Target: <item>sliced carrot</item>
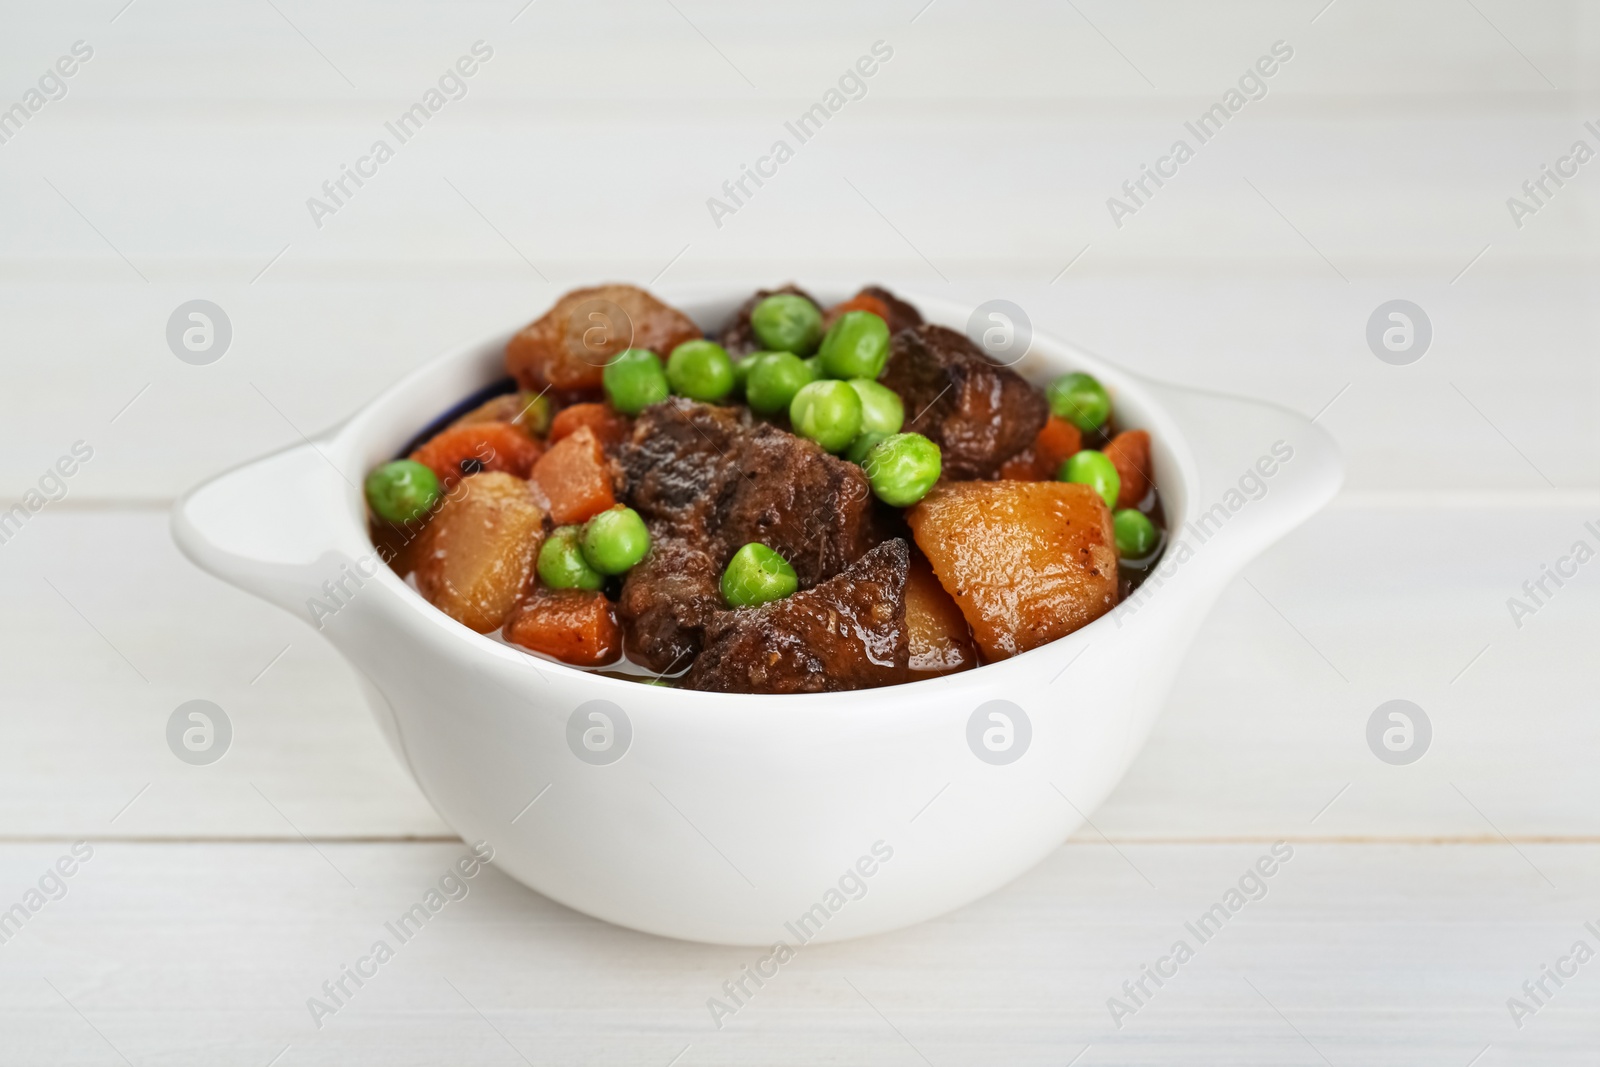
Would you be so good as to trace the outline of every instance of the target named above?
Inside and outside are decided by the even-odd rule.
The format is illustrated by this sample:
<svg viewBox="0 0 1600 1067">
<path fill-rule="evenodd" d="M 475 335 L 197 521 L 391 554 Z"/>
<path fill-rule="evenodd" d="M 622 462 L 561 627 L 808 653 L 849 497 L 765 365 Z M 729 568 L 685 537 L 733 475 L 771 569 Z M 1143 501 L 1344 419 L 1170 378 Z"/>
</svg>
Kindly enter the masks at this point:
<svg viewBox="0 0 1600 1067">
<path fill-rule="evenodd" d="M 1080 430 L 1071 423 L 1057 416 L 1051 415 L 1036 438 L 1033 447 L 1042 468 L 1049 472 L 1043 477 L 1054 478 L 1061 462 L 1082 449 L 1082 436 Z"/>
<path fill-rule="evenodd" d="M 1052 415 L 1030 446 L 1001 466 L 998 478 L 1006 480 L 1041 481 L 1055 480 L 1061 461 L 1081 449 L 1081 432 L 1071 423 Z"/>
<path fill-rule="evenodd" d="M 416 449 L 410 458 L 430 468 L 447 489 L 463 476 L 484 471 L 499 471 L 526 478 L 542 451 L 542 447 L 512 425 L 498 421 L 448 427 Z"/>
<path fill-rule="evenodd" d="M 610 475 L 599 440 L 588 426 L 580 426 L 549 449 L 533 466 L 531 478 L 548 500 L 550 517 L 558 525 L 582 522 L 615 504 Z"/>
<path fill-rule="evenodd" d="M 1116 468 L 1121 480 L 1121 486 L 1116 504 L 1119 509 L 1136 506 L 1148 492 L 1151 483 L 1150 470 L 1150 452 L 1151 438 L 1146 430 L 1130 430 L 1117 434 L 1107 445 L 1104 452 Z"/>
<path fill-rule="evenodd" d="M 586 402 L 570 405 L 557 413 L 550 427 L 548 439 L 552 444 L 568 436 L 580 427 L 587 426 L 601 442 L 604 448 L 618 445 L 629 433 L 629 421 L 605 403 Z"/>
<path fill-rule="evenodd" d="M 864 293 L 859 293 L 851 299 L 835 305 L 827 310 L 824 319 L 824 327 L 831 326 L 834 321 L 848 311 L 857 310 L 867 311 L 877 315 L 887 322 L 889 318 L 889 309 L 881 299 Z"/>
<path fill-rule="evenodd" d="M 502 632 L 506 640 L 576 666 L 595 667 L 613 663 L 621 656 L 621 632 L 614 605 L 602 593 L 575 589 L 558 590 L 540 587 L 529 594 L 512 613 Z"/>
<path fill-rule="evenodd" d="M 998 472 L 998 480 L 1033 481 L 1048 480 L 1040 471 L 1040 463 L 1032 445 L 1003 463 Z"/>
</svg>

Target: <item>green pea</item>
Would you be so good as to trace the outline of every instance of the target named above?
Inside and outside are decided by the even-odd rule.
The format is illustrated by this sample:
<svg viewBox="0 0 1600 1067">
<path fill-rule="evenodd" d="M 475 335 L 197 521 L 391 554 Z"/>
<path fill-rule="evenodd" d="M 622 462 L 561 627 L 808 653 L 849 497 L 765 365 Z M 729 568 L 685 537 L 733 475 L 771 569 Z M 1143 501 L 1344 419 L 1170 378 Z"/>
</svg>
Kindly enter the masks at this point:
<svg viewBox="0 0 1600 1067">
<path fill-rule="evenodd" d="M 617 575 L 625 573 L 644 558 L 650 546 L 650 536 L 641 517 L 631 508 L 618 504 L 593 516 L 582 526 L 581 549 L 583 557 L 594 570 L 606 575 Z"/>
<path fill-rule="evenodd" d="M 765 298 L 751 311 L 750 322 L 756 336 L 767 349 L 806 355 L 814 349 L 821 335 L 822 314 L 810 300 L 796 294 L 780 293 Z"/>
<path fill-rule="evenodd" d="M 885 438 L 869 450 L 862 467 L 877 498 L 892 506 L 907 507 L 917 502 L 936 484 L 941 472 L 942 458 L 939 446 L 923 435 L 914 433 L 896 433 Z"/>
<path fill-rule="evenodd" d="M 1111 411 L 1111 400 L 1104 386 L 1089 374 L 1075 371 L 1058 377 L 1047 386 L 1046 394 L 1053 414 L 1070 422 L 1081 431 L 1089 432 L 1097 429 L 1105 423 Z"/>
<path fill-rule="evenodd" d="M 427 515 L 442 493 L 439 481 L 431 469 L 413 460 L 403 459 L 389 462 L 372 471 L 365 481 L 365 496 L 373 512 L 390 523 L 403 524 L 415 521 Z"/>
<path fill-rule="evenodd" d="M 762 359 L 760 365 L 752 369 L 746 387 L 746 397 L 751 409 L 762 414 L 772 414 L 787 409 L 801 388 L 816 380 L 815 371 L 807 362 L 790 352 L 768 353 Z"/>
<path fill-rule="evenodd" d="M 884 367 L 889 351 L 889 330 L 884 320 L 872 312 L 854 310 L 845 313 L 836 320 L 823 339 L 819 352 L 825 374 L 829 377 L 842 379 L 861 378 L 875 380 Z"/>
<path fill-rule="evenodd" d="M 749 375 L 757 363 L 773 353 L 763 351 L 750 353 L 738 360 L 732 363 L 734 379 L 734 391 L 742 393 L 747 389 Z"/>
<path fill-rule="evenodd" d="M 721 592 L 725 601 L 732 607 L 752 607 L 789 596 L 798 589 L 798 578 L 792 566 L 779 554 L 763 544 L 752 542 L 744 545 L 735 553 L 726 568 L 721 580 Z"/>
<path fill-rule="evenodd" d="M 1100 451 L 1084 449 L 1065 459 L 1058 470 L 1058 480 L 1088 485 L 1102 497 L 1109 508 L 1114 506 L 1120 491 L 1120 477 L 1112 461 Z"/>
<path fill-rule="evenodd" d="M 620 352 L 608 362 L 603 372 L 603 385 L 608 398 L 615 409 L 623 414 L 634 415 L 650 405 L 666 399 L 670 392 L 667 379 L 658 356 L 650 350 L 634 348 Z"/>
<path fill-rule="evenodd" d="M 667 380 L 674 393 L 694 400 L 713 403 L 721 400 L 732 390 L 734 383 L 732 361 L 723 347 L 715 342 L 701 339 L 684 342 L 674 349 L 668 360 L 666 370 Z"/>
<path fill-rule="evenodd" d="M 1126 560 L 1140 560 L 1150 555 L 1155 549 L 1159 540 L 1159 534 L 1151 520 L 1137 509 L 1127 508 L 1115 512 L 1113 518 L 1115 543 L 1119 556 Z"/>
<path fill-rule="evenodd" d="M 862 433 L 874 432 L 887 435 L 899 432 L 904 420 L 904 406 L 898 394 L 886 386 L 864 378 L 854 378 L 848 383 L 857 393 L 862 405 Z"/>
<path fill-rule="evenodd" d="M 846 381 L 822 380 L 803 385 L 794 396 L 789 409 L 791 424 L 795 433 L 814 441 L 827 451 L 836 453 L 845 450 L 861 429 L 862 404 L 857 393 Z"/>
<path fill-rule="evenodd" d="M 864 464 L 867 455 L 873 447 L 890 435 L 882 432 L 864 431 L 858 435 L 845 451 L 844 456 L 849 461 L 858 465 Z"/>
<path fill-rule="evenodd" d="M 602 588 L 606 578 L 588 563 L 582 550 L 580 528 L 575 525 L 557 527 L 547 538 L 540 550 L 537 562 L 537 571 L 540 582 L 552 589 L 574 588 L 595 591 Z"/>
</svg>

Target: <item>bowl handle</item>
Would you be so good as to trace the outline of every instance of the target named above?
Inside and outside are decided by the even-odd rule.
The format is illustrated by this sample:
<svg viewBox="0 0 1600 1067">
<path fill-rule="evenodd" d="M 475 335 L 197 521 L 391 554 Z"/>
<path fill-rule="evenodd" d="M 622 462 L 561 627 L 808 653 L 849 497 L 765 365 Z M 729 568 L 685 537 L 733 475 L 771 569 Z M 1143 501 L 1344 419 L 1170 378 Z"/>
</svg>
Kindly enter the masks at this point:
<svg viewBox="0 0 1600 1067">
<path fill-rule="evenodd" d="M 325 440 L 305 443 L 237 467 L 191 490 L 174 505 L 170 519 L 174 540 L 182 551 L 201 568 L 321 627 L 317 603 L 328 604 L 327 583 L 350 585 L 350 568 L 369 578 L 378 559 L 361 533 L 361 523 L 350 519 L 361 512 L 361 491 L 327 456 Z"/>
<path fill-rule="evenodd" d="M 1196 571 L 1208 571 L 1221 580 L 1230 578 L 1260 552 L 1324 506 L 1337 492 L 1343 480 L 1343 462 L 1334 440 L 1306 417 L 1273 404 L 1160 383 L 1148 383 L 1177 423 L 1193 458 L 1192 497 L 1182 502 L 1182 515 L 1167 514 L 1169 523 L 1182 523 L 1170 532 L 1174 544 L 1187 543 L 1197 562 Z M 1159 483 L 1162 467 L 1183 463 L 1175 451 L 1164 450 L 1158 436 L 1154 462 Z"/>
</svg>

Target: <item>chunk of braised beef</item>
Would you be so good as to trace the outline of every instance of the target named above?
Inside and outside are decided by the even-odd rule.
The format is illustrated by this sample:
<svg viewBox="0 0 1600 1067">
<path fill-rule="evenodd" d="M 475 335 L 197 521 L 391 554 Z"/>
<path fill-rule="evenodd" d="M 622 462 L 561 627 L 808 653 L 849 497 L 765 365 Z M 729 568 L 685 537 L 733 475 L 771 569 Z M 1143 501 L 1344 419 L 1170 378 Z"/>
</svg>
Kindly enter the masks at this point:
<svg viewBox="0 0 1600 1067">
<path fill-rule="evenodd" d="M 906 329 L 921 325 L 924 321 L 917 308 L 898 297 L 890 291 L 880 286 L 866 286 L 860 291 L 860 295 L 872 296 L 883 303 L 889 313 L 886 321 L 892 335 Z"/>
<path fill-rule="evenodd" d="M 723 565 L 744 543 L 761 542 L 783 556 L 795 570 L 802 590 L 840 573 L 870 550 L 877 541 L 871 488 L 859 466 L 829 454 L 814 443 L 767 423 L 758 423 L 746 434 L 734 456 L 737 466 L 715 501 L 708 522 L 719 545 L 718 560 Z"/>
<path fill-rule="evenodd" d="M 1003 463 L 1032 443 L 1050 413 L 1045 396 L 1012 370 L 991 360 L 961 332 L 925 323 L 892 335 L 890 356 L 880 381 L 900 395 L 909 417 L 905 430 L 923 433 L 942 448 L 943 477 L 954 480 L 991 478 Z"/>
<path fill-rule="evenodd" d="M 671 398 L 645 409 L 633 422 L 632 432 L 618 450 L 625 500 L 648 520 L 657 520 L 687 527 L 704 526 L 708 504 L 725 483 L 734 464 L 732 455 L 753 424 L 747 409 L 703 404 L 680 398 Z"/>
<path fill-rule="evenodd" d="M 910 651 L 904 599 L 910 553 L 905 540 L 893 539 L 877 546 L 845 571 L 811 588 L 761 606 L 717 613 L 705 627 L 705 646 L 684 681 L 690 689 L 741 693 L 805 693 L 861 689 L 905 682 Z"/>
<path fill-rule="evenodd" d="M 701 630 L 713 612 L 721 611 L 720 575 L 736 550 L 752 540 L 767 545 L 790 561 L 804 590 L 835 576 L 866 554 L 881 537 L 870 488 L 859 467 L 824 452 L 817 445 L 769 424 L 752 422 L 747 411 L 672 398 L 642 411 L 619 451 L 623 500 L 645 517 L 652 536 L 652 552 L 626 576 L 619 603 L 629 657 L 657 671 L 681 670 L 701 647 Z"/>
<path fill-rule="evenodd" d="M 704 625 L 723 606 L 719 590 L 720 570 L 706 552 L 684 537 L 674 534 L 666 523 L 651 523 L 651 551 L 625 576 L 618 602 L 618 612 L 624 627 L 624 647 L 630 659 L 660 674 L 672 674 L 684 670 L 700 650 Z"/>
<path fill-rule="evenodd" d="M 802 296 L 821 308 L 814 297 L 793 283 L 789 283 L 779 288 L 759 290 L 738 307 L 717 335 L 718 342 L 735 358 L 760 350 L 764 347 L 756 335 L 750 321 L 751 315 L 756 305 L 769 296 L 782 293 Z"/>
<path fill-rule="evenodd" d="M 747 412 L 673 398 L 642 411 L 619 454 L 625 482 L 624 497 L 647 521 L 666 522 L 712 557 L 720 572 L 735 551 L 748 542 L 761 542 L 788 559 L 804 589 L 833 576 L 866 553 L 878 540 L 870 488 L 859 466 L 830 455 L 814 443 L 767 423 L 752 422 Z"/>
</svg>

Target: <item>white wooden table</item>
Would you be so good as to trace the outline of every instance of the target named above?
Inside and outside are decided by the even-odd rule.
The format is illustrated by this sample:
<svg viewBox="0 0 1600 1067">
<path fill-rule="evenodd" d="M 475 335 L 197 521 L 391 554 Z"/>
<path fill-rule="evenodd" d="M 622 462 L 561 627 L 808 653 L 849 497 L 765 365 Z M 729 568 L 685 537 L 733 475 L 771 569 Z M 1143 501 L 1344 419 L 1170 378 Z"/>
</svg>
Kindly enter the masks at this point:
<svg viewBox="0 0 1600 1067">
<path fill-rule="evenodd" d="M 1600 961 L 1557 984 L 1542 975 L 1581 940 L 1600 952 L 1599 561 L 1584 565 L 1517 627 L 1506 603 L 1600 524 L 1595 228 L 1600 163 L 1589 163 L 1517 229 L 1504 201 L 1587 133 L 1599 52 L 1591 4 L 1195 5 L 808 4 L 788 11 L 690 0 L 595 7 L 552 0 L 400 5 L 98 0 L 7 11 L 0 39 L 0 104 L 8 105 L 79 39 L 95 53 L 0 151 L 0 504 L 21 499 L 77 440 L 94 454 L 0 551 L 0 905 L 40 905 L 0 946 L 0 1064 L 1081 1064 L 1588 1064 L 1600 1059 Z M 349 668 L 307 627 L 198 573 L 170 545 L 165 507 L 206 475 L 328 425 L 443 346 L 534 316 L 564 288 L 593 280 L 766 283 L 793 277 L 1017 301 L 1045 328 L 1153 376 L 1267 397 L 1319 417 L 1346 449 L 1350 481 L 1337 503 L 1258 561 L 1226 593 L 1188 658 L 1158 733 L 1089 828 L 1002 892 L 939 920 L 880 938 L 808 949 L 719 1030 L 706 1005 L 754 954 L 638 936 L 565 910 L 490 870 L 318 1027 L 307 1006 L 465 851 L 385 751 Z M 1168 186 L 1117 229 L 1104 204 L 1280 39 L 1296 54 Z M 478 39 L 494 48 L 467 87 L 319 229 L 304 205 Z M 880 39 L 895 56 L 720 229 L 704 204 Z M 235 730 L 226 758 L 201 768 L 174 759 L 163 733 L 175 706 L 199 697 L 223 706 Z M 195 297 L 222 305 L 234 328 L 229 352 L 209 367 L 179 363 L 163 336 L 172 309 Z M 1420 363 L 1390 367 L 1367 349 L 1366 318 L 1393 297 L 1423 306 L 1435 337 Z M 1367 748 L 1368 716 L 1396 697 L 1425 708 L 1434 738 L 1420 762 L 1391 767 Z M 1265 892 L 1204 945 L 1186 929 L 1279 840 L 1294 850 Z M 1196 951 L 1163 986 L 1123 991 L 1182 938 Z M 47 874 L 80 840 L 93 850 L 59 885 Z"/>
</svg>

